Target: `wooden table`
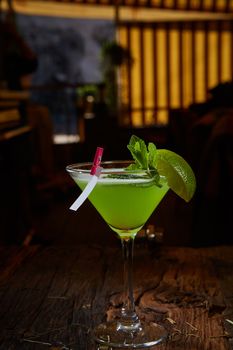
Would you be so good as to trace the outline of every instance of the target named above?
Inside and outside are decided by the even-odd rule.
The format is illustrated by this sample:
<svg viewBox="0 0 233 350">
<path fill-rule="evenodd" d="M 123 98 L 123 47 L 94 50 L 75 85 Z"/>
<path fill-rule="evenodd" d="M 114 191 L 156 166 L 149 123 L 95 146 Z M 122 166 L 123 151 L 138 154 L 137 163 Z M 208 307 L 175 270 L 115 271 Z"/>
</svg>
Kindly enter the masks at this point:
<svg viewBox="0 0 233 350">
<path fill-rule="evenodd" d="M 67 349 L 90 350 L 97 349 L 90 336 L 90 328 L 105 317 L 105 310 L 110 318 L 120 306 L 122 287 L 121 252 L 119 245 L 115 247 L 79 246 L 75 247 L 54 246 L 48 247 L 33 246 L 25 247 L 1 247 L 0 282 L 0 349 Z M 233 247 L 218 247 L 197 249 L 177 247 L 163 247 L 151 249 L 136 243 L 134 265 L 134 287 L 137 309 L 141 317 L 145 317 L 163 323 L 171 334 L 166 342 L 153 348 L 159 350 L 226 350 L 233 349 Z M 62 342 L 67 347 L 61 347 Z"/>
</svg>

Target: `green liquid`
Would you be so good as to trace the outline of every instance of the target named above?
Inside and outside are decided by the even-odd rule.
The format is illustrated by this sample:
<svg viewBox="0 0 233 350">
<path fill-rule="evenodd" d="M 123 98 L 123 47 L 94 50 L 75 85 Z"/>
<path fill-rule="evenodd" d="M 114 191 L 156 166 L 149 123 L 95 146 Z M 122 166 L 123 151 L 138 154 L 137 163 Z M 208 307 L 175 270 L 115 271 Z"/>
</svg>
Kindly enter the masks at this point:
<svg viewBox="0 0 233 350">
<path fill-rule="evenodd" d="M 116 232 L 121 238 L 125 237 L 134 237 L 136 234 L 143 226 L 169 189 L 168 185 L 165 183 L 160 187 L 156 186 L 150 178 L 136 183 L 128 180 L 126 181 L 119 181 L 115 179 L 112 179 L 105 182 L 104 180 L 98 182 L 91 193 L 88 198 L 112 230 Z M 75 181 L 82 190 L 86 186 L 87 182 L 76 178 Z"/>
</svg>

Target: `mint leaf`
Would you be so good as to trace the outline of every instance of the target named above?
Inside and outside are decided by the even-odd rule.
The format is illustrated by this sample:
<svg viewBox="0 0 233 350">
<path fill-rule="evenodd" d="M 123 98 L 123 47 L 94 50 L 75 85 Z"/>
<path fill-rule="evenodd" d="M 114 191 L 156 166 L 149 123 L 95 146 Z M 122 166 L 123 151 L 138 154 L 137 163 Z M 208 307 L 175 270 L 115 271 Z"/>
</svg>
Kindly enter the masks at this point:
<svg viewBox="0 0 233 350">
<path fill-rule="evenodd" d="M 155 144 L 150 142 L 147 147 L 144 141 L 138 137 L 134 135 L 132 135 L 130 139 L 129 143 L 127 147 L 131 153 L 132 156 L 135 162 L 130 165 L 127 169 L 131 170 L 135 170 L 140 169 L 146 170 L 149 176 L 154 178 L 155 183 L 159 186 L 160 186 L 159 181 L 160 177 L 156 167 L 156 163 L 157 149 L 155 145 Z"/>
<path fill-rule="evenodd" d="M 136 169 L 143 169 L 147 170 L 148 169 L 147 164 L 148 166 L 148 160 L 147 149 L 146 145 L 144 141 L 138 137 L 134 135 L 132 135 L 130 139 L 130 141 L 127 147 L 131 153 L 132 156 L 135 161 L 136 167 Z"/>
<path fill-rule="evenodd" d="M 148 165 L 149 169 L 153 169 L 157 170 L 156 167 L 156 163 L 157 149 L 155 145 L 155 144 L 150 142 L 148 145 Z"/>
</svg>

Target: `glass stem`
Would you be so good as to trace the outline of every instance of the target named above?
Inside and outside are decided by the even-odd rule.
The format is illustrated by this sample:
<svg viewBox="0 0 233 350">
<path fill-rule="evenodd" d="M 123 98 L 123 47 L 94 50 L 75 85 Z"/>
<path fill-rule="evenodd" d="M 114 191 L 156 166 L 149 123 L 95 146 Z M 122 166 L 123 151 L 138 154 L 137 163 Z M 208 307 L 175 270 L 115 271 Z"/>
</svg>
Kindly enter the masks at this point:
<svg viewBox="0 0 233 350">
<path fill-rule="evenodd" d="M 124 266 L 124 302 L 121 311 L 120 327 L 126 331 L 136 331 L 140 327 L 140 323 L 137 315 L 135 311 L 135 303 L 133 293 L 133 261 L 134 239 L 132 238 L 121 238 L 123 256 Z"/>
</svg>

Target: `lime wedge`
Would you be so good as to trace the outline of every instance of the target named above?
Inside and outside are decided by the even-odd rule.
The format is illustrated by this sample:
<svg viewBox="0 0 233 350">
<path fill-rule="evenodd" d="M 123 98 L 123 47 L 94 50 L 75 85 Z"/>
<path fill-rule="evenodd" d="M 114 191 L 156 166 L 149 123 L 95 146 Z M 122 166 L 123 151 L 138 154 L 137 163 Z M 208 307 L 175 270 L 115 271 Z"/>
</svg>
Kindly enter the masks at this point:
<svg viewBox="0 0 233 350">
<path fill-rule="evenodd" d="M 164 149 L 157 149 L 156 158 L 156 164 L 159 174 L 165 176 L 169 185 L 170 189 L 187 202 L 189 202 L 193 196 L 196 188 L 196 181 L 195 176 L 192 169 L 188 163 L 186 162 L 184 158 L 172 151 Z"/>
</svg>

